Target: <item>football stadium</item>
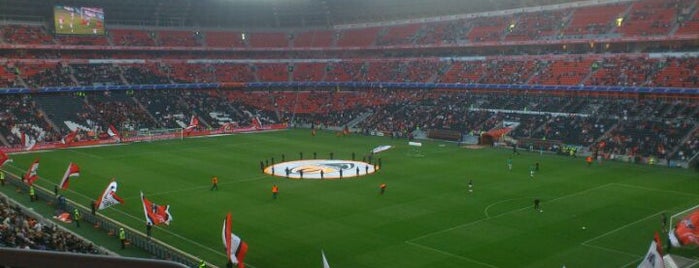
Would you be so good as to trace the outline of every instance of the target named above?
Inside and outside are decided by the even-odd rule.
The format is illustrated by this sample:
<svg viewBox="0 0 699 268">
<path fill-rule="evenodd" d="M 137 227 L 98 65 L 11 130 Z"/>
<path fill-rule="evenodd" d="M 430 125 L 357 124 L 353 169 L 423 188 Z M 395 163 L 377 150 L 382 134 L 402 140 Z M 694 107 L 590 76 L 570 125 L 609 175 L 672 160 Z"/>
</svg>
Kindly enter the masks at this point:
<svg viewBox="0 0 699 268">
<path fill-rule="evenodd" d="M 121 0 L 0 0 L 0 267 L 299 267 L 407 268 L 438 267 L 699 267 L 699 0 L 462 0 Z"/>
</svg>

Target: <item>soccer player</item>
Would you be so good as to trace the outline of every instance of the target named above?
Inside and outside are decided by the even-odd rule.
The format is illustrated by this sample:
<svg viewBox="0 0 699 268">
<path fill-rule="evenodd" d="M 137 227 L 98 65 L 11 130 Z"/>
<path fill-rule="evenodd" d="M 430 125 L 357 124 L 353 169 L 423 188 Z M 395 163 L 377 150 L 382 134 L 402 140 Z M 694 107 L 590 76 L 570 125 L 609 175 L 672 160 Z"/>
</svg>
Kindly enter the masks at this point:
<svg viewBox="0 0 699 268">
<path fill-rule="evenodd" d="M 508 170 L 511 171 L 512 169 L 512 164 L 513 166 L 512 159 L 510 156 L 507 160 Z"/>
<path fill-rule="evenodd" d="M 530 171 L 530 178 L 532 178 L 533 180 L 535 171 L 535 166 L 531 165 L 529 169 Z"/>
<path fill-rule="evenodd" d="M 586 161 L 588 167 L 590 167 L 593 161 L 593 159 L 592 155 L 588 155 L 590 156 L 587 156 L 585 161 Z"/>
<path fill-rule="evenodd" d="M 277 199 L 277 197 L 279 190 L 278 186 L 276 184 L 272 186 L 272 193 L 273 199 Z"/>
<path fill-rule="evenodd" d="M 469 180 L 468 185 L 468 190 L 469 192 L 473 192 L 473 185 L 472 180 Z"/>
<path fill-rule="evenodd" d="M 540 212 L 544 212 L 543 211 L 541 208 L 540 203 L 540 199 L 536 198 L 538 199 L 534 199 L 534 209 Z"/>
<path fill-rule="evenodd" d="M 381 184 L 380 185 L 380 194 L 383 195 L 386 189 L 386 185 L 387 184 L 383 183 Z"/>
<path fill-rule="evenodd" d="M 211 180 L 212 186 L 210 190 L 212 191 L 215 190 L 213 189 L 218 190 L 218 181 L 219 181 L 217 176 L 213 176 Z"/>
</svg>

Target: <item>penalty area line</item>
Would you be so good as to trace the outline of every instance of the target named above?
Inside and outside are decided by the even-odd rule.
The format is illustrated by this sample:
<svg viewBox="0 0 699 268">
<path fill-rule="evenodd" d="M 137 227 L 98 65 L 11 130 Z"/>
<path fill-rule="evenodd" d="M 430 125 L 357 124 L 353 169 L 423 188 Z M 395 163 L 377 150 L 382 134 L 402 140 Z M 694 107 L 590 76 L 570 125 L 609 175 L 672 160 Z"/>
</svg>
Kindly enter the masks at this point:
<svg viewBox="0 0 699 268">
<path fill-rule="evenodd" d="M 430 236 L 447 232 L 457 229 L 477 224 L 491 219 L 521 211 L 533 208 L 529 205 L 524 207 L 511 210 L 491 217 L 487 217 L 483 218 L 470 222 L 458 225 L 444 229 L 425 234 L 408 240 L 406 241 L 410 242 L 422 239 Z M 596 190 L 613 185 L 613 183 L 609 183 L 607 184 L 601 185 L 583 190 L 581 191 L 565 195 L 555 198 L 547 202 L 551 202 L 563 199 Z"/>
<path fill-rule="evenodd" d="M 623 229 L 627 227 L 649 219 L 653 217 L 656 217 L 664 212 L 665 211 L 661 211 L 645 217 L 627 224 L 621 226 L 617 228 L 597 236 L 587 240 L 581 243 L 581 244 L 585 245 L 593 241 L 597 240 L 601 238 L 609 235 Z"/>
<path fill-rule="evenodd" d="M 409 241 L 405 241 L 405 243 L 413 246 L 432 251 L 445 255 L 456 258 L 460 259 L 473 263 L 493 268 L 498 268 L 498 266 L 482 262 L 466 257 L 458 255 L 448 252 L 434 248 L 417 243 Z"/>
</svg>

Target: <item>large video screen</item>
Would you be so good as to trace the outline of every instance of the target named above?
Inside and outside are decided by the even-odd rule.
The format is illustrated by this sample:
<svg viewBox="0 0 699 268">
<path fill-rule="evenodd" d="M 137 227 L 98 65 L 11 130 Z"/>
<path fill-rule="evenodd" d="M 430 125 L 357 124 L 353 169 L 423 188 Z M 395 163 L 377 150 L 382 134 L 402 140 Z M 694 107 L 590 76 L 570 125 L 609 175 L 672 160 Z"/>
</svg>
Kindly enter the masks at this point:
<svg viewBox="0 0 699 268">
<path fill-rule="evenodd" d="M 86 7 L 75 7 L 56 5 L 54 8 L 54 18 L 55 32 L 56 34 L 77 35 L 105 35 L 104 22 L 104 13 L 102 8 Z"/>
</svg>

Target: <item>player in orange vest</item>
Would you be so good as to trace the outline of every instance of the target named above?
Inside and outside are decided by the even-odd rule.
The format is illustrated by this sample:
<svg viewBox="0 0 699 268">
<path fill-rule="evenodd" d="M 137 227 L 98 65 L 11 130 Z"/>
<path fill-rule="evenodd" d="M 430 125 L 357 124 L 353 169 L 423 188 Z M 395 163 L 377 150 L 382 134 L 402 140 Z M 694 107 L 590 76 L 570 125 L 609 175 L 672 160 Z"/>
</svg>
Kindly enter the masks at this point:
<svg viewBox="0 0 699 268">
<path fill-rule="evenodd" d="M 385 191 L 386 187 L 386 184 L 384 183 L 383 182 L 380 186 L 380 194 L 383 195 Z"/>
<path fill-rule="evenodd" d="M 588 165 L 588 167 L 591 166 L 591 165 L 593 161 L 593 159 L 591 155 L 586 157 L 586 161 Z"/>
<path fill-rule="evenodd" d="M 218 178 L 217 176 L 213 176 L 211 180 L 212 186 L 210 190 L 212 191 L 215 190 L 213 189 L 218 190 Z"/>
<path fill-rule="evenodd" d="M 273 185 L 272 189 L 272 193 L 273 199 L 276 199 L 278 194 L 278 192 L 279 190 L 277 185 Z"/>
</svg>

